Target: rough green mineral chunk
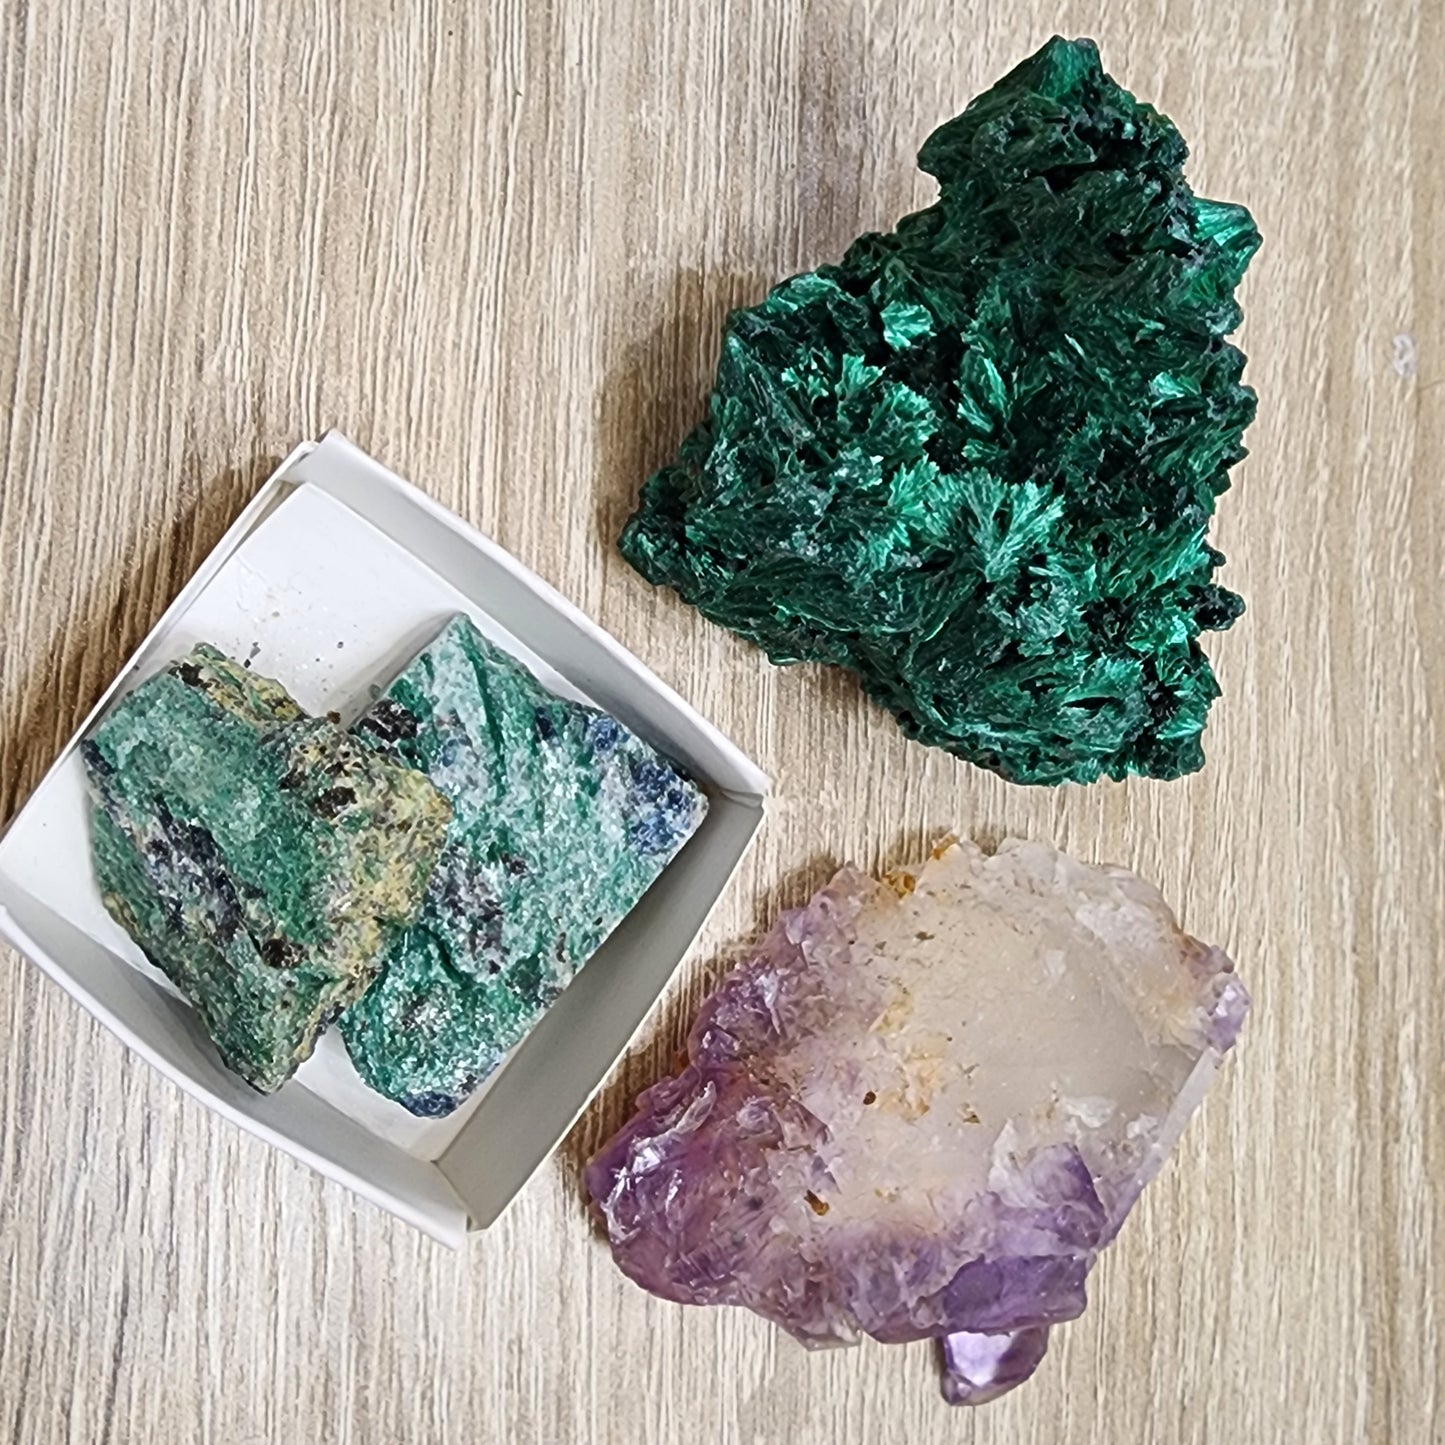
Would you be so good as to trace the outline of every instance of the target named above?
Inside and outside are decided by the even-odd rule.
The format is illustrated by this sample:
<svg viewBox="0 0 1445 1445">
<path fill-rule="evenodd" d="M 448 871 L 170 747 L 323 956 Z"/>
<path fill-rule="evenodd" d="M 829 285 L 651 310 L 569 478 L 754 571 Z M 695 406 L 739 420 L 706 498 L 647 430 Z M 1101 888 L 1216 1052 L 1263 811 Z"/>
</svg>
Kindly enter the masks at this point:
<svg viewBox="0 0 1445 1445">
<path fill-rule="evenodd" d="M 486 1078 L 632 907 L 700 823 L 707 805 L 702 791 L 645 743 L 604 712 L 551 694 L 520 662 L 487 641 L 468 618 L 458 616 L 416 658 L 356 725 L 356 733 L 387 756 L 427 773 L 454 806 L 450 833 L 417 921 L 390 944 L 381 979 L 338 1025 L 365 1082 L 419 1116 L 450 1113 Z"/>
<path fill-rule="evenodd" d="M 1093 42 L 1055 39 L 926 141 L 919 164 L 941 183 L 938 203 L 852 245 L 842 262 L 783 282 L 759 305 L 730 316 L 708 413 L 672 464 L 650 479 L 620 545 L 634 567 L 765 649 L 774 661 L 821 660 L 851 668 L 908 733 L 1020 782 L 1050 783 L 1138 773 L 1171 778 L 1202 766 L 1200 735 L 1218 686 L 1197 637 L 1232 623 L 1243 603 L 1211 580 L 1223 558 L 1204 537 L 1256 401 L 1240 380 L 1244 357 L 1223 339 L 1241 320 L 1232 294 L 1260 240 L 1245 209 L 1195 197 L 1181 175 L 1187 148 L 1172 124 L 1103 74 Z"/>
<path fill-rule="evenodd" d="M 374 980 L 385 935 L 416 913 L 445 837 L 451 808 L 425 777 L 379 756 L 328 721 L 307 718 L 281 688 L 202 644 L 178 665 L 148 680 L 119 702 L 82 747 L 95 803 L 92 824 L 94 865 L 106 907 L 196 1008 L 227 1065 L 263 1093 L 279 1087 L 310 1054 L 319 1031 Z"/>
</svg>

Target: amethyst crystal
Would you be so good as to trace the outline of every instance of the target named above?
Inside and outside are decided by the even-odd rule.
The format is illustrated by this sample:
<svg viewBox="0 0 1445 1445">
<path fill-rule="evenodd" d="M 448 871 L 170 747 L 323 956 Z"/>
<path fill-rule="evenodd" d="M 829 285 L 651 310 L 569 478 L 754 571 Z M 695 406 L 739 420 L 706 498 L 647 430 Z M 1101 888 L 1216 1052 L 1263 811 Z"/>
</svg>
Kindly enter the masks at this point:
<svg viewBox="0 0 1445 1445">
<path fill-rule="evenodd" d="M 800 910 L 784 914 L 752 959 L 732 972 L 705 1004 L 688 1039 L 688 1066 L 641 1095 L 636 1114 L 589 1164 L 585 1181 L 623 1271 L 647 1289 L 677 1302 L 747 1305 L 809 1344 L 942 1339 L 949 1400 L 981 1404 L 1027 1379 L 1044 1355 L 1049 1327 L 1083 1311 L 1087 1272 L 1169 1152 L 1238 1031 L 1249 1001 L 1225 954 L 1182 933 L 1157 890 L 1122 868 L 1085 866 L 1045 845 L 1013 840 L 989 856 L 967 842 L 944 844 L 920 870 L 881 882 L 847 868 Z"/>
<path fill-rule="evenodd" d="M 1009 1391 L 1031 1376 L 1047 1351 L 1049 1329 L 1046 1325 L 998 1334 L 956 1332 L 943 1338 L 944 1394 L 950 1403 L 976 1405 L 986 1403 Z"/>
</svg>

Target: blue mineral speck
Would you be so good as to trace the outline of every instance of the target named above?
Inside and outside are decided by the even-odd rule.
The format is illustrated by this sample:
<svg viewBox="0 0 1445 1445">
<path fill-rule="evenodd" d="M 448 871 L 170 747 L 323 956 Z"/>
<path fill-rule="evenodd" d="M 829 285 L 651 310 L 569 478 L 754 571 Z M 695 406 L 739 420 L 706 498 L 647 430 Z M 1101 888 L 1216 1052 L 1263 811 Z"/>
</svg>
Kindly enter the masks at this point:
<svg viewBox="0 0 1445 1445">
<path fill-rule="evenodd" d="M 407 1097 L 399 1101 L 409 1112 L 419 1117 L 443 1117 L 452 1113 L 462 1100 L 440 1093 L 427 1093 Z"/>
<path fill-rule="evenodd" d="M 605 714 L 597 714 L 590 722 L 587 729 L 587 736 L 593 748 L 599 756 L 605 756 L 615 751 L 624 737 L 624 730 L 617 720 Z"/>
<path fill-rule="evenodd" d="M 633 810 L 628 822 L 628 841 L 635 848 L 650 855 L 674 853 L 696 826 L 694 796 L 673 771 L 650 760 L 644 759 L 637 762 L 632 771 Z"/>
</svg>

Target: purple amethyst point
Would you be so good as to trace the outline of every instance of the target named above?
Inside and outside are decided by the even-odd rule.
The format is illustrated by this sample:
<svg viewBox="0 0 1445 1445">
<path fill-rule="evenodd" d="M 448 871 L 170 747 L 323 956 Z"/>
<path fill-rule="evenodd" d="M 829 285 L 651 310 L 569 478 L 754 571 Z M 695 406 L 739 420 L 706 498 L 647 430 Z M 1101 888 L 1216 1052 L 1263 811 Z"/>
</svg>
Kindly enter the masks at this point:
<svg viewBox="0 0 1445 1445">
<path fill-rule="evenodd" d="M 1021 1384 L 1033 1374 L 1047 1351 L 1049 1331 L 1046 1326 L 999 1334 L 953 1333 L 940 1340 L 944 1368 L 943 1393 L 950 1404 L 979 1405 L 987 1403 Z"/>
<path fill-rule="evenodd" d="M 847 868 L 802 908 L 783 915 L 750 960 L 731 972 L 704 1004 L 689 1036 L 687 1067 L 642 1094 L 635 1114 L 586 1168 L 586 1184 L 620 1267 L 641 1286 L 672 1301 L 748 1306 L 809 1345 L 946 1338 L 949 1399 L 980 1404 L 1021 1382 L 1043 1357 L 1048 1328 L 1083 1312 L 1087 1274 L 1175 1143 L 1238 1031 L 1249 1001 L 1225 954 L 1184 934 L 1156 889 L 1122 868 L 1086 866 L 1046 845 L 1009 839 L 992 855 L 956 842 L 886 884 Z"/>
</svg>

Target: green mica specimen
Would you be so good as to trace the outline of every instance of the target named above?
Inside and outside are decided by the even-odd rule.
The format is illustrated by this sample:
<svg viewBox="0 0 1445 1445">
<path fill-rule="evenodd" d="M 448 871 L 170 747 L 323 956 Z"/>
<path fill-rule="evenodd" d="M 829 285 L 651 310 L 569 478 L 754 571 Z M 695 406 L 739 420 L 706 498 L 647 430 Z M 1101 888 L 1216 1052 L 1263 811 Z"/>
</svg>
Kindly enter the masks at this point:
<svg viewBox="0 0 1445 1445">
<path fill-rule="evenodd" d="M 445 837 L 451 808 L 424 776 L 385 760 L 327 721 L 307 718 L 278 684 L 253 674 L 205 644 L 180 663 L 141 684 L 114 707 L 82 747 L 93 796 L 92 853 L 105 906 L 196 1008 L 227 1065 L 263 1093 L 275 1090 L 311 1053 L 317 1034 L 374 979 L 386 934 L 416 913 Z"/>
<path fill-rule="evenodd" d="M 359 1073 L 370 1086 L 422 1117 L 450 1113 L 489 1075 L 638 900 L 703 819 L 707 801 L 701 791 L 649 746 L 604 712 L 548 692 L 521 663 L 489 642 L 465 616 L 458 616 L 423 650 L 356 725 L 355 733 L 390 758 L 425 772 L 453 804 L 454 820 L 419 916 L 388 948 L 382 978 L 338 1024 Z"/>
<path fill-rule="evenodd" d="M 1168 779 L 1201 767 L 1200 735 L 1218 686 L 1197 636 L 1230 625 L 1244 604 L 1211 580 L 1222 559 L 1204 533 L 1255 408 L 1240 352 L 1223 340 L 1242 316 L 1232 294 L 1260 240 L 1245 209 L 1195 197 L 1181 176 L 1187 148 L 1172 124 L 1103 74 L 1093 42 L 1055 39 L 929 138 L 918 159 L 942 189 L 936 204 L 852 245 L 842 262 L 780 283 L 761 304 L 730 316 L 709 411 L 672 464 L 650 479 L 619 545 L 636 569 L 766 650 L 775 662 L 824 661 L 851 668 L 908 733 L 1019 782 L 1049 784 L 1139 773 Z"/>
</svg>

